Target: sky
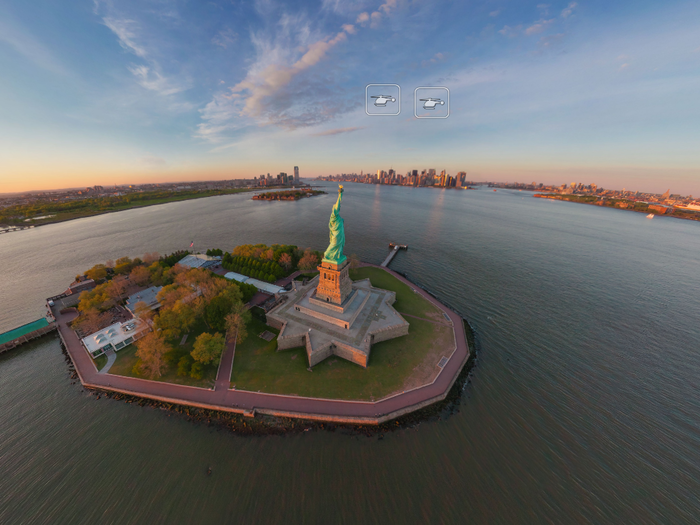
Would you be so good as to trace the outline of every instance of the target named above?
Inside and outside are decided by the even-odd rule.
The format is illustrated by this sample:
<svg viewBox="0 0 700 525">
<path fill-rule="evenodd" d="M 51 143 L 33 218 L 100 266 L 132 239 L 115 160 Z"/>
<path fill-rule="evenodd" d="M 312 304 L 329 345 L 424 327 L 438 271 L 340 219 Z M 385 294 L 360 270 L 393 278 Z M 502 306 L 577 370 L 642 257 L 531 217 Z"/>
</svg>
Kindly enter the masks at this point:
<svg viewBox="0 0 700 525">
<path fill-rule="evenodd" d="M 219 1 L 189 0 L 5 0 L 0 7 L 0 193 L 111 184 L 245 178 L 299 168 L 303 177 L 393 168 L 402 174 L 411 169 L 466 171 L 470 180 L 597 184 L 607 188 L 700 195 L 700 2 L 600 0 L 530 2 L 507 0 L 462 1 L 424 0 Z M 366 85 L 379 83 L 401 86 L 400 115 L 376 117 L 365 114 Z M 451 95 L 447 119 L 414 118 L 415 87 L 447 87 Z"/>
</svg>

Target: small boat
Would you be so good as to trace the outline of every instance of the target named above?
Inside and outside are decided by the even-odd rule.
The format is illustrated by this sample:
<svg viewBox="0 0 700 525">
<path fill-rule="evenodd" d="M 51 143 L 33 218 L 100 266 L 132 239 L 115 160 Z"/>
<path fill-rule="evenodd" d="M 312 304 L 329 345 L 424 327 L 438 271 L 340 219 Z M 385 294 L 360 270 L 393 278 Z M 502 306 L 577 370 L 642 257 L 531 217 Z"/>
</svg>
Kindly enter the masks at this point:
<svg viewBox="0 0 700 525">
<path fill-rule="evenodd" d="M 655 214 L 651 213 L 647 215 L 646 218 L 651 219 L 655 218 L 654 217 L 654 215 Z"/>
</svg>

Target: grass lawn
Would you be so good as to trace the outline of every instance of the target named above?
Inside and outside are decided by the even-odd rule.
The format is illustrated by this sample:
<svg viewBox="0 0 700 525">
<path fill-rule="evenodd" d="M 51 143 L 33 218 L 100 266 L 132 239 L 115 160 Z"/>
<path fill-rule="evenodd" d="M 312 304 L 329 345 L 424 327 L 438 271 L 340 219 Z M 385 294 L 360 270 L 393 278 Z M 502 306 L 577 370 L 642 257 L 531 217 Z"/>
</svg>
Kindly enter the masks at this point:
<svg viewBox="0 0 700 525">
<path fill-rule="evenodd" d="M 215 383 L 219 362 L 217 361 L 204 367 L 202 379 L 196 379 L 189 376 L 180 376 L 177 372 L 177 365 L 180 358 L 191 352 L 196 337 L 203 332 L 207 331 L 206 325 L 201 320 L 192 328 L 185 345 L 180 346 L 179 341 L 172 343 L 173 349 L 168 358 L 168 364 L 164 370 L 163 376 L 154 380 L 171 383 L 207 388 L 212 388 Z M 135 343 L 117 352 L 117 359 L 110 369 L 109 374 L 148 379 L 133 372 L 133 368 L 138 359 L 135 354 L 137 349 Z"/>
<path fill-rule="evenodd" d="M 93 359 L 95 365 L 98 371 L 100 371 L 106 364 L 108 359 L 106 355 L 102 355 Z"/>
<path fill-rule="evenodd" d="M 364 267 L 350 271 L 350 276 L 352 280 L 357 280 L 369 278 L 373 287 L 395 291 L 396 293 L 396 301 L 393 306 L 398 312 L 434 320 L 440 322 L 446 321 L 441 311 L 424 298 L 418 293 L 413 292 L 409 286 L 398 280 L 390 274 L 382 269 L 371 267 Z"/>
<path fill-rule="evenodd" d="M 454 335 L 451 326 L 441 325 L 407 316 L 410 326 L 408 335 L 373 345 L 367 369 L 336 357 L 328 358 L 308 371 L 307 351 L 303 347 L 277 352 L 277 341 L 267 342 L 258 336 L 264 330 L 278 332 L 256 318 L 251 322 L 247 339 L 237 347 L 232 371 L 231 382 L 237 389 L 283 394 L 340 399 L 374 400 L 430 382 L 439 372 L 437 365 L 441 357 L 449 355 L 454 347 Z M 373 285 L 398 292 L 396 306 L 401 301 L 406 310 L 427 317 L 437 312 L 444 323 L 444 319 L 437 309 L 420 296 L 413 293 L 410 288 L 380 269 L 368 268 L 359 270 L 359 278 L 371 277 Z"/>
</svg>

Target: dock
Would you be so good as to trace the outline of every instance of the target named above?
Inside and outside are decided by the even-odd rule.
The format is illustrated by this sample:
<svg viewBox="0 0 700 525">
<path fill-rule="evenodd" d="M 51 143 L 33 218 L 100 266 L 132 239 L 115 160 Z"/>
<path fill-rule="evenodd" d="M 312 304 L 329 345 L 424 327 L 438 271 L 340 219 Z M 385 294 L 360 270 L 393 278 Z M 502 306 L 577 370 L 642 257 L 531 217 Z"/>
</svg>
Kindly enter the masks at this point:
<svg viewBox="0 0 700 525">
<path fill-rule="evenodd" d="M 393 259 L 400 249 L 407 250 L 408 246 L 406 245 L 402 245 L 390 243 L 389 247 L 391 251 L 383 262 L 380 266 L 383 267 L 387 267 Z"/>
<path fill-rule="evenodd" d="M 56 325 L 55 321 L 42 318 L 4 333 L 0 334 L 0 353 L 5 352 L 25 343 L 42 336 L 52 331 L 56 330 Z"/>
</svg>

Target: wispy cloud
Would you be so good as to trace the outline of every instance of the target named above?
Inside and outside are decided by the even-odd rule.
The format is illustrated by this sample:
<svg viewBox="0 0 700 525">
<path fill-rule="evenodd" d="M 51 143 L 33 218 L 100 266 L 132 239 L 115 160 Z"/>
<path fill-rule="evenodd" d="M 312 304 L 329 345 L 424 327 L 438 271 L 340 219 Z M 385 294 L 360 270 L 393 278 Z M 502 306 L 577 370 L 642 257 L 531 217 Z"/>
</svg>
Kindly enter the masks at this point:
<svg viewBox="0 0 700 525">
<path fill-rule="evenodd" d="M 561 15 L 563 18 L 567 18 L 572 15 L 574 10 L 577 6 L 577 2 L 570 2 L 568 6 L 566 8 L 562 10 Z"/>
<path fill-rule="evenodd" d="M 340 134 L 353 132 L 359 130 L 364 129 L 364 127 L 347 127 L 341 128 L 332 129 L 312 134 L 317 137 L 326 136 L 331 136 Z"/>
<path fill-rule="evenodd" d="M 502 29 L 498 31 L 499 34 L 512 38 L 516 37 L 520 32 L 522 29 L 522 25 L 518 25 L 514 27 L 508 26 L 510 25 L 505 25 Z"/>
<path fill-rule="evenodd" d="M 548 20 L 541 19 L 530 26 L 525 30 L 525 34 L 528 36 L 535 34 L 541 33 L 550 25 L 555 22 L 555 19 L 550 19 Z"/>
<path fill-rule="evenodd" d="M 492 11 L 489 14 L 489 16 L 493 17 L 497 17 L 502 11 L 500 8 L 499 9 Z"/>
<path fill-rule="evenodd" d="M 127 50 L 142 58 L 146 58 L 147 54 L 144 48 L 136 42 L 136 30 L 138 25 L 134 20 L 128 19 L 117 19 L 107 15 L 103 20 L 104 25 L 108 27 L 117 37 L 121 46 Z"/>
<path fill-rule="evenodd" d="M 111 3 L 99 3 L 95 1 L 95 11 L 98 16 L 101 9 L 107 12 L 102 17 L 102 23 L 113 32 L 122 48 L 143 60 L 146 64 L 134 64 L 127 66 L 139 85 L 148 90 L 163 96 L 173 95 L 189 88 L 190 81 L 167 76 L 163 71 L 159 61 L 154 57 L 155 53 L 150 50 L 143 35 L 149 33 L 135 17 L 121 15 Z M 171 5 L 160 14 L 160 18 L 176 19 L 180 17 Z"/>
<path fill-rule="evenodd" d="M 224 49 L 226 49 L 231 45 L 236 42 L 238 38 L 238 34 L 231 29 L 227 28 L 216 34 L 211 40 L 213 44 L 218 46 Z"/>
</svg>

